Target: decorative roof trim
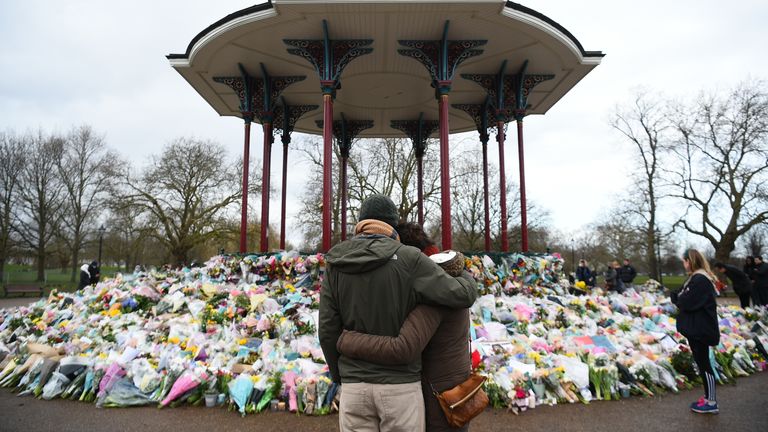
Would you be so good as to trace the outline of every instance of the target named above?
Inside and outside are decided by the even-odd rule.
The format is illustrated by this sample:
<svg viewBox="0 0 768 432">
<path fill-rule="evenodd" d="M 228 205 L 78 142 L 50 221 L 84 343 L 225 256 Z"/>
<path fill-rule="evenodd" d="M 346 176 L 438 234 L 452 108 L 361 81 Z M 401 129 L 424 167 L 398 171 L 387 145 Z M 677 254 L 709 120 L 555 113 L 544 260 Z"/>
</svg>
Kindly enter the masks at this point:
<svg viewBox="0 0 768 432">
<path fill-rule="evenodd" d="M 273 9 L 272 0 L 246 8 L 245 8 L 228 15 L 212 24 L 199 33 L 192 39 L 187 48 L 185 53 L 181 54 L 170 54 L 166 56 L 173 67 L 188 67 L 197 52 L 210 41 L 232 29 L 245 24 L 256 21 L 277 16 L 277 12 Z"/>
<path fill-rule="evenodd" d="M 511 1 L 507 1 L 506 6 L 502 12 L 506 16 L 519 20 L 546 32 L 560 40 L 564 44 L 570 48 L 580 59 L 582 64 L 598 65 L 605 54 L 600 51 L 585 51 L 582 45 L 575 36 L 564 27 L 544 14 L 517 3 Z"/>
</svg>

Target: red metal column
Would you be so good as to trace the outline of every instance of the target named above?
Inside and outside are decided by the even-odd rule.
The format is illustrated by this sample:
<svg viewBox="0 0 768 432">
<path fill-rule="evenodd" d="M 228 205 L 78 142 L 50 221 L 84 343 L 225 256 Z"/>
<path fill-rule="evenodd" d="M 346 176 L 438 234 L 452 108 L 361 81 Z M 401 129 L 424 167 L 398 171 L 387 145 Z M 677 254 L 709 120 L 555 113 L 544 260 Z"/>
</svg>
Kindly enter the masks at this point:
<svg viewBox="0 0 768 432">
<path fill-rule="evenodd" d="M 449 155 L 449 129 L 448 94 L 442 94 L 439 99 L 440 145 L 440 161 L 441 183 L 441 214 L 442 250 L 452 249 L 452 234 L 451 213 L 450 190 Z"/>
<path fill-rule="evenodd" d="M 244 254 L 247 250 L 247 211 L 249 164 L 250 133 L 251 125 L 250 119 L 245 119 L 244 141 L 243 162 L 242 194 L 241 216 L 240 239 L 239 252 Z"/>
<path fill-rule="evenodd" d="M 269 218 L 269 200 L 270 184 L 271 162 L 272 123 L 264 122 L 262 126 L 264 134 L 263 157 L 262 163 L 263 167 L 262 176 L 262 191 L 260 241 L 260 251 L 263 253 L 269 250 L 268 232 Z"/>
<path fill-rule="evenodd" d="M 502 121 L 497 121 L 497 138 L 499 146 L 500 187 L 501 231 L 501 252 L 508 252 L 509 248 L 508 239 L 507 212 L 506 184 L 504 151 L 505 135 L 504 128 L 506 124 Z"/>
<path fill-rule="evenodd" d="M 322 214 L 322 245 L 321 252 L 326 252 L 331 248 L 332 234 L 332 215 L 331 211 L 332 203 L 332 157 L 333 135 L 333 102 L 331 94 L 323 94 L 323 101 L 324 116 L 323 131 L 323 191 Z"/>
<path fill-rule="evenodd" d="M 487 140 L 482 143 L 483 163 L 483 176 L 484 198 L 484 212 L 485 234 L 484 244 L 486 253 L 491 250 L 490 224 L 489 203 L 489 196 L 488 173 L 487 146 Z"/>
<path fill-rule="evenodd" d="M 347 236 L 347 167 L 348 157 L 342 157 L 340 171 L 341 195 L 341 208 L 340 225 L 341 239 L 342 241 L 346 240 Z"/>
<path fill-rule="evenodd" d="M 417 188 L 418 210 L 418 222 L 421 227 L 425 226 L 424 225 L 424 220 L 423 197 L 423 157 L 417 157 Z"/>
<path fill-rule="evenodd" d="M 521 234 L 522 252 L 528 252 L 528 242 L 527 219 L 526 193 L 524 167 L 524 155 L 523 132 L 523 119 L 521 117 L 517 119 L 518 147 L 520 180 L 521 212 Z"/>
<path fill-rule="evenodd" d="M 287 179 L 287 171 L 288 149 L 288 145 L 285 141 L 283 144 L 283 154 L 282 177 L 281 216 L 281 220 L 280 249 L 285 251 L 286 216 L 286 201 Z"/>
</svg>

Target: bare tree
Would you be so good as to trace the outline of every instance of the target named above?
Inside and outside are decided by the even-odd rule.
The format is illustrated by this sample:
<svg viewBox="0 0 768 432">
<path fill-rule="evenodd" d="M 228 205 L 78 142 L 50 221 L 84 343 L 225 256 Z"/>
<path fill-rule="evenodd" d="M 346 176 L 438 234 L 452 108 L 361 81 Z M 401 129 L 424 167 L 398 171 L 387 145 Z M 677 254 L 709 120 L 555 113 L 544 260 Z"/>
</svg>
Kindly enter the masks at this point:
<svg viewBox="0 0 768 432">
<path fill-rule="evenodd" d="M 757 226 L 750 230 L 745 239 L 745 247 L 746 255 L 753 256 L 762 256 L 765 249 L 766 241 L 765 229 L 764 226 Z"/>
<path fill-rule="evenodd" d="M 125 184 L 128 190 L 125 202 L 138 206 L 147 213 L 149 218 L 159 229 L 151 234 L 166 247 L 171 258 L 178 264 L 186 263 L 193 248 L 219 235 L 221 218 L 241 197 L 239 168 L 227 161 L 225 149 L 220 145 L 210 141 L 180 138 L 168 145 L 160 156 L 155 158 L 138 179 L 127 176 Z"/>
<path fill-rule="evenodd" d="M 72 129 L 65 140 L 62 156 L 57 162 L 58 172 L 65 189 L 65 206 L 62 221 L 63 238 L 68 245 L 71 256 L 71 281 L 75 281 L 78 273 L 80 254 L 84 244 L 88 228 L 93 227 L 94 222 L 104 209 L 103 200 L 111 182 L 115 177 L 115 171 L 110 167 L 118 165 L 119 157 L 107 149 L 103 137 L 97 135 L 90 126 L 84 125 Z"/>
<path fill-rule="evenodd" d="M 674 149 L 679 164 L 669 174 L 674 196 L 687 205 L 687 212 L 680 217 L 677 223 L 689 232 L 705 238 L 715 250 L 715 259 L 726 262 L 734 250 L 738 239 L 757 225 L 768 221 L 768 202 L 765 191 L 768 184 L 768 96 L 764 82 L 747 82 L 738 86 L 726 96 L 709 95 L 702 96 L 695 104 L 678 108 L 672 119 L 679 139 Z"/>
<path fill-rule="evenodd" d="M 57 171 L 57 161 L 61 158 L 64 144 L 64 138 L 53 136 L 44 136 L 41 131 L 33 139 L 29 149 L 29 154 L 35 156 L 28 158 L 20 177 L 20 206 L 17 214 L 18 226 L 17 230 L 22 241 L 32 252 L 35 258 L 37 267 L 37 281 L 43 281 L 45 277 L 46 260 L 49 254 L 49 247 L 54 239 L 60 223 L 65 191 Z"/>
<path fill-rule="evenodd" d="M 467 157 L 455 162 L 451 168 L 456 180 L 452 185 L 452 213 L 454 232 L 453 242 L 456 249 L 467 251 L 478 251 L 484 249 L 485 225 L 484 192 L 483 182 L 482 159 Z M 499 182 L 493 182 L 489 187 L 489 203 L 498 203 L 499 191 Z M 499 205 L 493 205 L 489 217 L 494 226 L 498 224 L 499 218 Z M 489 177 L 496 177 L 497 173 L 494 167 L 489 167 Z"/>
<path fill-rule="evenodd" d="M 652 95 L 640 90 L 631 105 L 617 109 L 611 124 L 613 128 L 620 132 L 635 150 L 635 158 L 642 169 L 633 173 L 632 193 L 622 196 L 624 208 L 628 214 L 627 222 L 639 219 L 638 227 L 644 240 L 644 260 L 647 264 L 650 276 L 658 277 L 660 265 L 655 252 L 660 241 L 657 236 L 659 232 L 657 213 L 659 209 L 661 173 L 661 158 L 668 145 L 667 133 L 670 128 L 668 118 L 662 107 L 662 99 L 657 95 Z"/>
<path fill-rule="evenodd" d="M 351 230 L 357 218 L 360 204 L 367 196 L 374 194 L 384 194 L 391 197 L 397 206 L 401 220 L 416 220 L 417 200 L 416 159 L 410 141 L 405 139 L 386 138 L 377 140 L 359 139 L 353 144 L 348 162 L 348 202 L 347 227 Z M 302 150 L 305 160 L 310 163 L 312 170 L 303 192 L 303 207 L 298 218 L 304 234 L 303 248 L 315 250 L 321 238 L 320 223 L 322 208 L 322 160 L 319 140 L 311 140 L 304 143 Z M 436 152 L 428 150 L 424 157 L 424 179 L 425 219 L 438 208 L 436 200 L 439 195 L 439 173 L 436 168 L 438 163 Z M 340 196 L 338 192 L 340 155 L 336 146 L 332 169 L 334 189 L 332 215 L 334 232 L 333 237 L 334 241 L 339 241 Z"/>
<path fill-rule="evenodd" d="M 142 263 L 143 254 L 147 240 L 158 231 L 142 207 L 132 205 L 131 200 L 126 201 L 122 199 L 125 194 L 116 193 L 107 203 L 109 213 L 107 224 L 110 228 L 105 239 L 106 255 L 112 257 L 117 263 L 122 262 L 126 272 L 132 270 L 135 265 Z"/>
<path fill-rule="evenodd" d="M 30 136 L 18 135 L 11 132 L 2 132 L 0 136 L 0 282 L 4 279 L 5 265 L 13 250 L 18 239 L 13 238 L 15 222 L 14 217 L 18 211 L 19 199 L 19 190 L 21 175 L 24 171 L 29 150 Z"/>
</svg>

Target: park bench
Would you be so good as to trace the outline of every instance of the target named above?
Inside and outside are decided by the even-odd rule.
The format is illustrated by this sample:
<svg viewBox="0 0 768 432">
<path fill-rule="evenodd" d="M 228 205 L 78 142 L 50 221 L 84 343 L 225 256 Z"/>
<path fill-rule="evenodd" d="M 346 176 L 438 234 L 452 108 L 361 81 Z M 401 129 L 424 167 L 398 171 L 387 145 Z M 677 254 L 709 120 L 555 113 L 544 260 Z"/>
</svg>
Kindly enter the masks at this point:
<svg viewBox="0 0 768 432">
<path fill-rule="evenodd" d="M 5 297 L 12 293 L 20 293 L 24 295 L 27 293 L 32 293 L 37 294 L 42 297 L 43 293 L 42 287 L 35 285 L 5 285 L 4 290 L 5 288 Z"/>
</svg>

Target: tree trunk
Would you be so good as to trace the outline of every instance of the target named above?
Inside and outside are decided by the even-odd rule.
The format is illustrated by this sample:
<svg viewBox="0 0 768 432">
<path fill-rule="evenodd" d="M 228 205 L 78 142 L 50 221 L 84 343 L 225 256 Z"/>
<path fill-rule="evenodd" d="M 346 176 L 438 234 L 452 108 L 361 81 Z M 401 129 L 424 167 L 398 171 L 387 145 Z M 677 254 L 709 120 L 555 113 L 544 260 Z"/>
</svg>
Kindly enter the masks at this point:
<svg viewBox="0 0 768 432">
<path fill-rule="evenodd" d="M 45 266 L 46 264 L 44 247 L 41 244 L 38 248 L 37 261 L 37 277 L 36 282 L 44 282 L 45 278 Z"/>
<path fill-rule="evenodd" d="M 716 244 L 713 243 L 713 247 L 715 248 L 715 260 L 725 263 L 729 261 L 731 253 L 735 250 L 736 236 L 730 232 L 726 232 L 722 237 L 720 241 Z"/>
<path fill-rule="evenodd" d="M 79 256 L 80 242 L 81 242 L 79 233 L 75 233 L 75 236 L 73 241 L 72 262 L 70 282 L 75 282 L 77 277 L 79 276 Z M 101 263 L 98 264 L 101 265 Z"/>
</svg>

